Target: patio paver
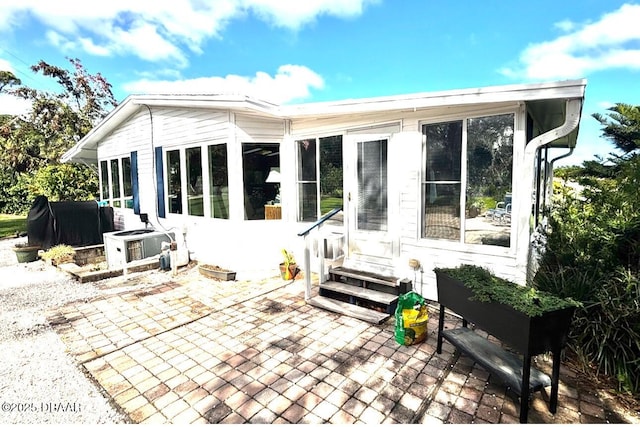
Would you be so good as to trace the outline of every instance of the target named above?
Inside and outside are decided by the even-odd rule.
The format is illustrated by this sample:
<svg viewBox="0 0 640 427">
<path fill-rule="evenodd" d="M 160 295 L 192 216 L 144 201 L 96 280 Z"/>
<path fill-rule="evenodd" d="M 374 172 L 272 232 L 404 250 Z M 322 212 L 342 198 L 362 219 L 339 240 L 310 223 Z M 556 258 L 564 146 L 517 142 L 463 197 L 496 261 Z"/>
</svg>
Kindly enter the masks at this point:
<svg viewBox="0 0 640 427">
<path fill-rule="evenodd" d="M 355 319 L 324 311 L 305 304 L 302 280 L 286 283 L 279 278 L 249 282 L 219 282 L 199 276 L 196 269 L 187 269 L 174 278 L 169 273 L 155 272 L 124 278 L 108 279 L 97 284 L 106 291 L 103 297 L 62 307 L 48 317 L 71 353 L 134 421 L 140 423 L 340 423 L 508 423 L 517 422 L 518 404 L 509 390 L 445 342 L 442 355 L 435 352 L 438 313 L 430 309 L 428 340 L 422 344 L 406 347 L 395 343 L 393 319 L 381 325 L 372 325 Z M 576 387 L 573 374 L 562 367 L 558 414 L 550 415 L 547 409 L 548 395 L 534 392 L 528 421 L 538 423 L 625 422 L 611 417 L 604 400 Z M 445 327 L 455 327 L 459 319 L 447 316 Z M 543 370 L 550 371 L 549 363 L 539 358 Z"/>
</svg>

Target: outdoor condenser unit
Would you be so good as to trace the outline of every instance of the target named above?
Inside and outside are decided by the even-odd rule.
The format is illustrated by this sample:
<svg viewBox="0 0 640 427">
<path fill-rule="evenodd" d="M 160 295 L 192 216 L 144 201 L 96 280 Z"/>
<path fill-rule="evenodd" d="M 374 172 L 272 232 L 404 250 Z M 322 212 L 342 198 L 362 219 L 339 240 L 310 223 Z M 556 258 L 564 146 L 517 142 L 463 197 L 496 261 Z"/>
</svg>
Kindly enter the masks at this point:
<svg viewBox="0 0 640 427">
<path fill-rule="evenodd" d="M 166 233 L 148 229 L 140 229 L 138 230 L 129 230 L 106 233 L 103 234 L 103 238 L 107 263 L 110 269 L 119 268 L 130 262 L 147 258 L 152 257 L 161 253 L 161 247 L 163 242 L 170 242 L 174 235 L 173 233 Z"/>
</svg>

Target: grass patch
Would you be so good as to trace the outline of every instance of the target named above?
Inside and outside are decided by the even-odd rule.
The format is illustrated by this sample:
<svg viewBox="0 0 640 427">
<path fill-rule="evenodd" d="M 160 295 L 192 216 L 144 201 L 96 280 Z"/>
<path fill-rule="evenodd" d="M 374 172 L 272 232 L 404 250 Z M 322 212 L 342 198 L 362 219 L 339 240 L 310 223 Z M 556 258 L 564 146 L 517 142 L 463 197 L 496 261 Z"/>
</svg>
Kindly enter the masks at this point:
<svg viewBox="0 0 640 427">
<path fill-rule="evenodd" d="M 321 208 L 321 214 L 323 215 L 327 213 L 333 209 L 338 207 L 342 207 L 343 203 L 343 199 L 342 198 L 332 197 L 323 197 L 320 202 Z"/>
<path fill-rule="evenodd" d="M 16 232 L 21 233 L 26 232 L 27 228 L 27 220 L 26 216 L 4 214 L 0 214 L 0 238 L 11 236 L 16 236 Z"/>
</svg>

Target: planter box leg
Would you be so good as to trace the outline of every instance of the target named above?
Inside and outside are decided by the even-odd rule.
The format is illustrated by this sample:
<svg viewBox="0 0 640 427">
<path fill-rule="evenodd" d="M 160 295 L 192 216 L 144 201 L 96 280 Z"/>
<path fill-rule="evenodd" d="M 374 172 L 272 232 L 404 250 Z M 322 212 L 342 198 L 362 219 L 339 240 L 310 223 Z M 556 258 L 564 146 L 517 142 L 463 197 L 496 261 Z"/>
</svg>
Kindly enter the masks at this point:
<svg viewBox="0 0 640 427">
<path fill-rule="evenodd" d="M 437 347 L 437 353 L 441 355 L 442 349 L 443 337 L 442 333 L 444 325 L 444 319 L 445 309 L 444 305 L 440 304 L 439 318 L 438 325 Z"/>
<path fill-rule="evenodd" d="M 520 407 L 520 423 L 527 423 L 529 402 L 529 398 L 530 390 L 529 390 L 531 362 L 531 356 L 525 353 L 523 360 L 522 386 L 521 390 Z"/>
<path fill-rule="evenodd" d="M 549 409 L 552 414 L 555 414 L 557 409 L 558 393 L 560 366 L 561 350 L 555 349 L 553 352 L 553 359 L 552 376 L 551 381 L 552 383 L 551 388 L 551 392 L 549 405 Z"/>
</svg>

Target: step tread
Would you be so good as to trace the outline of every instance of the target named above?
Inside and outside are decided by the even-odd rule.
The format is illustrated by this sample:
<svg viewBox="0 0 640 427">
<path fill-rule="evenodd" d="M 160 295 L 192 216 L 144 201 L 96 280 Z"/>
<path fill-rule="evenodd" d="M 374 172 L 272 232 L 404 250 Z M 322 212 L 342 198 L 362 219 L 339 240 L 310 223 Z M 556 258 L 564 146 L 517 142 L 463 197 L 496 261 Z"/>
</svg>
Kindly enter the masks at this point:
<svg viewBox="0 0 640 427">
<path fill-rule="evenodd" d="M 344 294 L 358 297 L 372 301 L 388 305 L 398 300 L 398 296 L 396 295 L 352 285 L 345 283 L 332 281 L 328 281 L 319 285 L 321 289 L 325 289 Z"/>
<path fill-rule="evenodd" d="M 334 268 L 331 268 L 329 272 L 336 275 L 340 275 L 356 279 L 369 281 L 370 282 L 389 286 L 394 287 L 398 287 L 399 278 L 394 277 L 381 275 L 373 273 L 357 270 L 350 269 L 343 267 L 338 267 Z"/>
<path fill-rule="evenodd" d="M 316 296 L 307 301 L 310 305 L 345 315 L 372 323 L 380 324 L 387 320 L 390 316 L 389 314 L 383 313 L 344 302 L 321 296 Z"/>
</svg>

